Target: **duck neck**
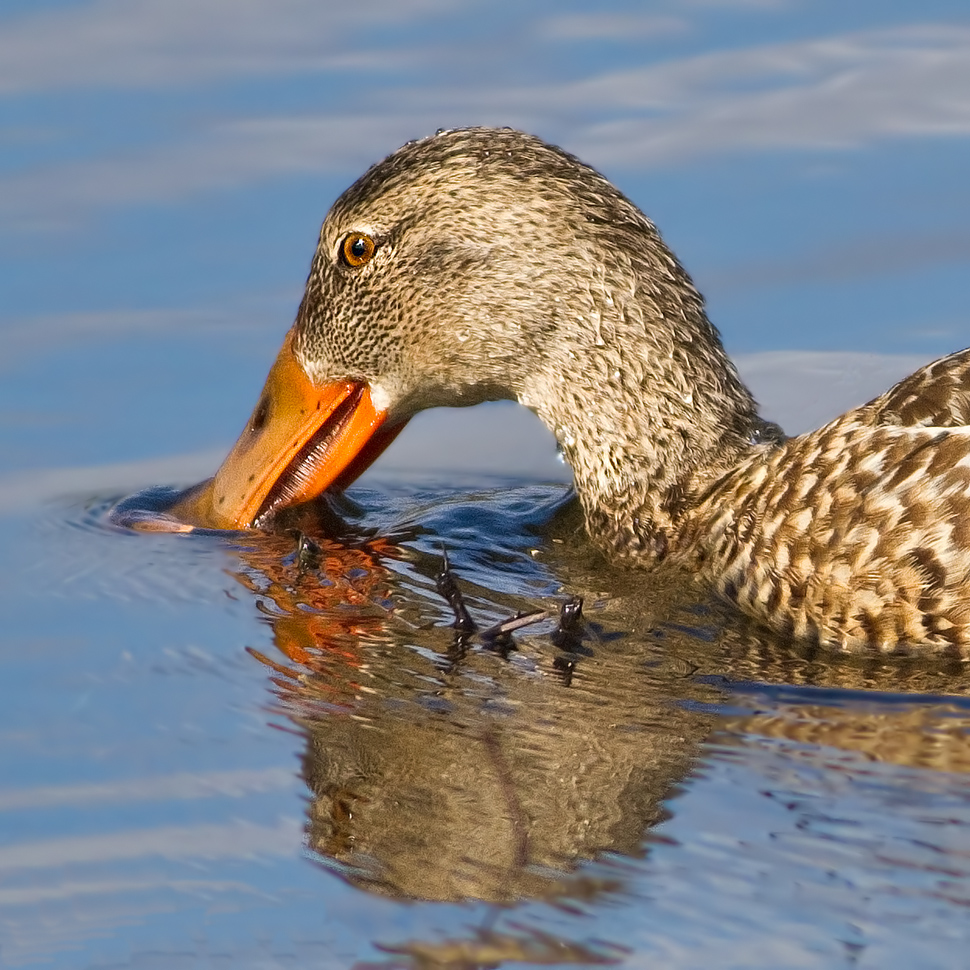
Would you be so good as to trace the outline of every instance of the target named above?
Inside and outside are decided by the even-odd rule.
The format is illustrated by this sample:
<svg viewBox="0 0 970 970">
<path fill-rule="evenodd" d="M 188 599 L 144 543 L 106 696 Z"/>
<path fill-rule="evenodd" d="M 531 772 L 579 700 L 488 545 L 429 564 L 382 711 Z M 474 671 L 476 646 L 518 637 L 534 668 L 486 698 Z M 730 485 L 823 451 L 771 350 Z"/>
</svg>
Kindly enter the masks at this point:
<svg viewBox="0 0 970 970">
<path fill-rule="evenodd" d="M 676 550 L 683 518 L 704 488 L 725 471 L 742 460 L 770 427 L 759 419 L 755 402 L 723 348 L 718 333 L 705 314 L 700 297 L 685 274 L 678 281 L 679 300 L 660 308 L 652 298 L 635 300 L 625 309 L 615 298 L 596 311 L 585 340 L 555 346 L 519 393 L 519 400 L 531 407 L 554 433 L 564 456 L 573 469 L 575 485 L 591 535 L 614 557 L 644 561 L 664 559 Z"/>
</svg>

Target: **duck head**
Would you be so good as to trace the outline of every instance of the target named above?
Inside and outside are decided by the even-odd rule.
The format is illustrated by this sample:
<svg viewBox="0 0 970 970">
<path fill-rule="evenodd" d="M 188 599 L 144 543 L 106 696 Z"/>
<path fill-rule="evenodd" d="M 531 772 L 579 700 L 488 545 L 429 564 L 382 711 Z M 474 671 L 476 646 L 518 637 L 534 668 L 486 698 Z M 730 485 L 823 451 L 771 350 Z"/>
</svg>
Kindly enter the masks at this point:
<svg viewBox="0 0 970 970">
<path fill-rule="evenodd" d="M 354 480 L 420 409 L 512 398 L 533 409 L 556 434 L 587 510 L 640 502 L 680 486 L 685 475 L 747 441 L 755 408 L 704 313 L 702 299 L 649 220 L 602 176 L 557 148 L 518 131 L 480 128 L 446 131 L 406 145 L 370 169 L 338 199 L 324 221 L 300 308 L 246 428 L 214 478 L 198 487 L 173 512 L 188 521 L 218 529 L 257 526 L 278 510 Z"/>
</svg>

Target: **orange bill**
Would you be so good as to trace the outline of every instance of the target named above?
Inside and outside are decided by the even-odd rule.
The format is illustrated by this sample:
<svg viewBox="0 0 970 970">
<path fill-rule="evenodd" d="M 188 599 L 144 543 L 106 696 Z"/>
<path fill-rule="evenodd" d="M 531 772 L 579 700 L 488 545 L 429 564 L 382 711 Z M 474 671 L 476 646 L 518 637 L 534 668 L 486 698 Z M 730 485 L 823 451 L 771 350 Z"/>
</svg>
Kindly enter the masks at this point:
<svg viewBox="0 0 970 970">
<path fill-rule="evenodd" d="M 317 386 L 307 376 L 293 352 L 291 331 L 270 371 L 262 395 L 243 433 L 214 477 L 186 493 L 168 514 L 197 526 L 224 529 L 242 529 L 256 526 L 277 510 L 313 499 L 336 482 L 341 488 L 358 476 L 391 442 L 402 426 L 384 428 L 386 412 L 375 407 L 366 384 L 349 380 Z"/>
</svg>

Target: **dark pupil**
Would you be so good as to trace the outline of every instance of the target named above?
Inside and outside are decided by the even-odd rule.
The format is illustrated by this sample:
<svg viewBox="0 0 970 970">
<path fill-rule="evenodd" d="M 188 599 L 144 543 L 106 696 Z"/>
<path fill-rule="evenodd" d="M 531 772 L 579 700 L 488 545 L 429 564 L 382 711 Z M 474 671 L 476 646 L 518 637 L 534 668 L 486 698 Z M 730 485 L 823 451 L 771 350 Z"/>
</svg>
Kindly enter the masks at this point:
<svg viewBox="0 0 970 970">
<path fill-rule="evenodd" d="M 366 241 L 362 238 L 358 237 L 351 243 L 351 251 L 354 257 L 358 259 L 364 258 L 367 254 L 367 246 Z"/>
</svg>

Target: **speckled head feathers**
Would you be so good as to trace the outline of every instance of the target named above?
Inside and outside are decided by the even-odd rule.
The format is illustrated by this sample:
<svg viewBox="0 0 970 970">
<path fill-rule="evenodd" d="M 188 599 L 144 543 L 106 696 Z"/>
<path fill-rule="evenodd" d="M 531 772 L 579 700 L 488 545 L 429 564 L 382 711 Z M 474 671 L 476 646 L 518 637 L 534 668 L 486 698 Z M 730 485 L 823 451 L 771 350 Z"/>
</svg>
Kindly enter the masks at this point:
<svg viewBox="0 0 970 970">
<path fill-rule="evenodd" d="M 297 324 L 297 350 L 310 376 L 317 380 L 351 377 L 377 386 L 395 416 L 404 420 L 420 408 L 513 397 L 533 409 L 556 434 L 577 475 L 580 491 L 617 504 L 628 501 L 630 490 L 662 496 L 714 452 L 737 450 L 749 436 L 755 406 L 724 353 L 695 287 L 646 216 L 602 176 L 573 157 L 533 136 L 509 129 L 473 128 L 447 131 L 407 144 L 370 169 L 338 199 L 324 223 Z M 372 259 L 359 268 L 341 261 L 340 244 L 352 232 L 366 233 L 377 243 Z"/>
<path fill-rule="evenodd" d="M 460 395 L 469 401 L 518 395 L 524 375 L 534 372 L 540 355 L 556 351 L 557 330 L 579 330 L 593 312 L 596 282 L 609 287 L 612 263 L 625 270 L 655 228 L 610 183 L 572 157 L 530 135 L 506 129 L 463 129 L 443 132 L 406 145 L 372 167 L 338 199 L 324 222 L 298 324 L 299 350 L 310 373 L 315 377 L 358 376 L 383 383 L 402 410 L 415 410 Z M 369 265 L 354 270 L 341 264 L 340 241 L 353 231 L 368 233 L 377 245 Z M 684 299 L 699 299 L 683 276 Z M 581 303 L 563 290 L 584 290 Z M 668 272 L 683 275 L 671 256 Z M 604 234 L 606 246 L 601 253 L 597 230 Z"/>
</svg>

